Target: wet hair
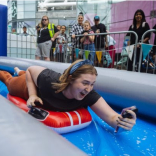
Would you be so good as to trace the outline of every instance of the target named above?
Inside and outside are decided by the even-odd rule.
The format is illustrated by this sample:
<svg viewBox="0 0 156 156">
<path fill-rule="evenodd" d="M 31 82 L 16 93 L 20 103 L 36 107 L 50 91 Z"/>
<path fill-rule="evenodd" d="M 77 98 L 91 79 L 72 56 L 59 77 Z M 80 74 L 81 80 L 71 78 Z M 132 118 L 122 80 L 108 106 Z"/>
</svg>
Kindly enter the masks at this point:
<svg viewBox="0 0 156 156">
<path fill-rule="evenodd" d="M 142 16 L 142 19 L 141 24 L 144 22 L 146 22 L 145 15 L 143 11 L 144 10 L 139 9 L 135 12 L 133 20 L 133 25 L 136 26 L 136 21 L 135 17 L 138 12 L 140 12 Z"/>
<path fill-rule="evenodd" d="M 97 71 L 94 67 L 94 66 L 86 64 L 76 69 L 71 75 L 70 77 L 70 73 L 69 75 L 71 69 L 75 64 L 80 62 L 84 60 L 80 59 L 81 60 L 78 60 L 72 63 L 64 72 L 59 79 L 59 83 L 52 83 L 52 88 L 56 89 L 55 93 L 58 93 L 64 90 L 70 83 L 72 81 L 79 78 L 81 75 L 82 74 L 89 74 L 96 75 L 97 77 L 98 73 L 97 75 Z"/>
<path fill-rule="evenodd" d="M 48 21 L 48 25 L 49 24 L 49 20 L 48 16 L 44 15 L 41 20 L 41 24 L 40 22 L 42 29 L 44 26 L 42 22 L 43 17 L 46 17 Z"/>
</svg>

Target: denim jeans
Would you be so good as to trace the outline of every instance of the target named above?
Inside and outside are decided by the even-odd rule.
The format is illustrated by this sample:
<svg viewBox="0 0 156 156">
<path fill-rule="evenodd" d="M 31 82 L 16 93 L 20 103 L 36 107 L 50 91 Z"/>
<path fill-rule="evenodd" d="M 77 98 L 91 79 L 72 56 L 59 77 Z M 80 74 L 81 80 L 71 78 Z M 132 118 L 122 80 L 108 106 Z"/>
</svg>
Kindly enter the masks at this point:
<svg viewBox="0 0 156 156">
<path fill-rule="evenodd" d="M 88 58 L 88 59 L 94 63 L 95 53 L 95 47 L 94 43 L 90 44 L 84 44 L 84 50 L 90 50 L 90 52 Z M 83 56 L 84 59 L 87 59 L 85 57 L 85 53 Z"/>
</svg>

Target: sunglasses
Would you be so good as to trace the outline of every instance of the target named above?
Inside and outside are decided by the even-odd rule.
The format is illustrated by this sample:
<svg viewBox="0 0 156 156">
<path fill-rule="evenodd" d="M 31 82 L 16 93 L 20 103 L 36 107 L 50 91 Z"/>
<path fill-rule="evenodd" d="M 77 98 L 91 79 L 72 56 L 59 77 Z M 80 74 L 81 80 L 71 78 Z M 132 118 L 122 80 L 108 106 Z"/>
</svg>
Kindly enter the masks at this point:
<svg viewBox="0 0 156 156">
<path fill-rule="evenodd" d="M 42 19 L 42 21 L 45 21 L 49 19 L 47 19 Z"/>
</svg>

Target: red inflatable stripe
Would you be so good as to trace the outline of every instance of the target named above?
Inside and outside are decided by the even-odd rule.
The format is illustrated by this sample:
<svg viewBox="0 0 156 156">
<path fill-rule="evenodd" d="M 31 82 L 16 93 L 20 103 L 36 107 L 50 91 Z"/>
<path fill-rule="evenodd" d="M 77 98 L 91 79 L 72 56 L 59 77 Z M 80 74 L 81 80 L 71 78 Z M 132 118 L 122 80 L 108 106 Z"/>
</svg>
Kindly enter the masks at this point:
<svg viewBox="0 0 156 156">
<path fill-rule="evenodd" d="M 51 111 L 45 110 L 41 108 L 38 109 L 42 110 L 45 115 L 45 118 L 41 119 L 37 119 L 41 122 L 50 127 L 59 133 L 65 133 L 77 130 L 83 128 L 87 126 L 91 123 L 92 119 L 92 118 L 90 114 L 87 109 L 81 108 L 74 111 L 66 112 L 61 112 Z M 12 96 L 9 93 L 7 97 L 7 98 L 18 107 L 28 113 L 31 110 L 27 107 L 26 102 L 26 101 L 18 97 Z"/>
</svg>

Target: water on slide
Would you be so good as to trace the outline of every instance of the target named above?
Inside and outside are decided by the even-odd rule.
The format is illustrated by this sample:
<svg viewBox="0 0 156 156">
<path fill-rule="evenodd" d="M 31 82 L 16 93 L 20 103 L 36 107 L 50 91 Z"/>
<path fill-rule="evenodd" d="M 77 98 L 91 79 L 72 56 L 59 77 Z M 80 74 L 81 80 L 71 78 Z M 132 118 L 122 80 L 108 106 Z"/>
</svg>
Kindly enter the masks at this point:
<svg viewBox="0 0 156 156">
<path fill-rule="evenodd" d="M 81 130 L 61 135 L 64 137 L 80 149 L 82 150 L 90 156 L 139 156 L 143 155 L 150 156 L 155 156 L 156 154 L 156 124 L 147 120 L 142 119 L 138 118 L 136 124 L 131 131 L 123 131 L 118 133 L 114 133 L 114 129 L 112 128 L 98 117 L 89 107 L 89 110 L 92 116 L 93 120 L 91 124 L 87 127 Z M 5 97 L 7 96 L 8 91 L 6 86 L 0 81 L 0 94 Z"/>
</svg>

